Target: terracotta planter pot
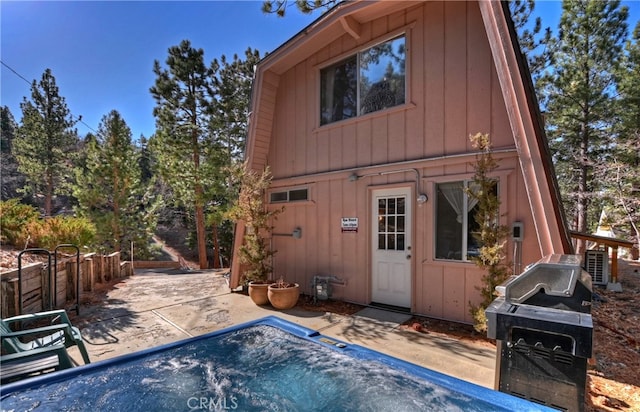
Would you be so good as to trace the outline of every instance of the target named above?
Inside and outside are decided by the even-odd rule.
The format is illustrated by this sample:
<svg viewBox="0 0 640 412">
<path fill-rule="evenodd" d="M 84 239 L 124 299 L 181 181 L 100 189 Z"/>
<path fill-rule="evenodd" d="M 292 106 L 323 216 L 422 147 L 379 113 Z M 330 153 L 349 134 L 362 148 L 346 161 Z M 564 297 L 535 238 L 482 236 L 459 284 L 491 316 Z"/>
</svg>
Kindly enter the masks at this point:
<svg viewBox="0 0 640 412">
<path fill-rule="evenodd" d="M 254 303 L 257 305 L 265 305 L 269 303 L 268 294 L 268 288 L 271 283 L 267 282 L 250 282 L 249 284 L 248 291 L 249 295 Z"/>
<path fill-rule="evenodd" d="M 299 295 L 299 286 L 297 283 L 289 287 L 284 288 L 280 288 L 273 284 L 268 287 L 268 299 L 272 306 L 277 309 L 282 310 L 290 309 L 294 307 L 298 301 Z"/>
</svg>

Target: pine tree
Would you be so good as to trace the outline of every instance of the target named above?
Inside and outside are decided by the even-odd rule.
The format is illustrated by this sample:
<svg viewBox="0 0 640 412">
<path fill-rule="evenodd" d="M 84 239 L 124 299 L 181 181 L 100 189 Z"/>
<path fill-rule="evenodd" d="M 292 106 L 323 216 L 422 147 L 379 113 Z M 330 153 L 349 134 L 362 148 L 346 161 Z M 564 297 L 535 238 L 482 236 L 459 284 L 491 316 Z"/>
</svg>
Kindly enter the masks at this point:
<svg viewBox="0 0 640 412">
<path fill-rule="evenodd" d="M 478 202 L 474 218 L 479 227 L 473 233 L 474 238 L 480 246 L 479 255 L 473 258 L 474 263 L 486 272 L 482 278 L 482 285 L 476 288 L 480 291 L 482 300 L 477 306 L 469 303 L 470 313 L 474 319 L 474 328 L 480 332 L 486 332 L 487 322 L 485 310 L 495 298 L 495 287 L 503 283 L 511 273 L 506 262 L 505 250 L 508 228 L 500 224 L 500 199 L 497 194 L 497 181 L 489 176 L 499 165 L 493 157 L 490 135 L 479 133 L 469 137 L 473 147 L 479 151 L 474 166 L 473 185 L 467 190 L 467 194 Z"/>
<path fill-rule="evenodd" d="M 280 17 L 284 17 L 286 13 L 286 9 L 292 5 L 296 6 L 297 10 L 305 14 L 309 14 L 316 10 L 321 8 L 328 9 L 336 4 L 341 0 L 264 0 L 262 6 L 263 13 L 274 13 Z"/>
<path fill-rule="evenodd" d="M 615 112 L 617 116 L 611 142 L 612 154 L 600 170 L 602 181 L 606 183 L 608 196 L 611 200 L 616 217 L 613 221 L 618 222 L 616 228 L 622 238 L 633 238 L 640 250 L 640 22 L 638 22 L 633 33 L 632 39 L 626 42 L 626 52 L 623 58 L 623 62 L 618 73 L 618 98 Z"/>
<path fill-rule="evenodd" d="M 539 83 L 543 85 L 547 111 L 546 125 L 567 216 L 574 216 L 573 229 L 585 233 L 596 223 L 594 214 L 588 209 L 593 196 L 600 196 L 602 182 L 594 178 L 595 167 L 610 149 L 606 142 L 613 118 L 612 96 L 615 86 L 614 72 L 620 61 L 623 41 L 626 37 L 627 29 L 626 22 L 628 11 L 626 7 L 620 7 L 620 1 L 581 0 L 564 2 L 559 29 L 558 47 L 554 56 L 555 70 L 543 77 Z"/>
<path fill-rule="evenodd" d="M 224 148 L 226 157 L 225 161 L 226 165 L 230 165 L 232 160 L 241 160 L 245 150 L 245 138 L 247 130 L 251 92 L 251 88 L 255 67 L 261 58 L 258 50 L 248 48 L 245 52 L 245 60 L 240 59 L 236 54 L 231 62 L 223 55 L 218 62 L 217 58 L 212 64 L 216 74 L 214 81 L 216 97 L 215 111 L 212 120 L 212 128 L 216 134 L 216 139 Z"/>
<path fill-rule="evenodd" d="M 102 251 L 121 251 L 124 258 L 129 258 L 129 250 L 130 242 L 134 242 L 138 256 L 148 256 L 150 240 L 155 227 L 157 202 L 142 181 L 142 175 L 139 164 L 140 153 L 132 142 L 130 129 L 117 111 L 113 110 L 102 118 L 97 136 L 89 135 L 86 140 L 85 157 L 82 167 L 77 169 L 76 174 L 77 183 L 73 191 L 79 203 L 79 212 L 90 219 L 97 228 L 97 242 Z"/>
<path fill-rule="evenodd" d="M 214 150 L 208 127 L 213 106 L 214 91 L 212 82 L 213 78 L 213 70 L 204 64 L 204 50 L 193 48 L 188 40 L 183 40 L 180 45 L 169 48 L 166 64 L 167 68 L 163 68 L 157 60 L 154 63 L 155 85 L 149 90 L 156 101 L 154 112 L 156 119 L 157 132 L 152 140 L 153 150 L 158 162 L 158 171 L 163 180 L 169 185 L 176 196 L 178 203 L 192 210 L 195 221 L 198 253 L 200 268 L 208 268 L 206 249 L 205 218 L 205 190 L 215 173 L 215 167 L 205 161 L 208 150 Z"/>
<path fill-rule="evenodd" d="M 244 61 L 234 54 L 233 60 L 228 60 L 224 55 L 212 62 L 212 68 L 215 72 L 214 83 L 216 98 L 210 126 L 213 134 L 215 145 L 218 149 L 212 155 L 219 166 L 216 180 L 217 185 L 209 188 L 207 218 L 207 223 L 211 226 L 214 255 L 214 268 L 220 263 L 221 249 L 231 252 L 233 236 L 233 225 L 224 218 L 226 212 L 238 195 L 230 183 L 231 178 L 228 167 L 234 163 L 242 160 L 245 149 L 245 139 L 247 132 L 250 106 L 251 88 L 255 66 L 260 59 L 260 51 L 249 48 L 245 51 Z"/>
<path fill-rule="evenodd" d="M 44 196 L 44 214 L 50 217 L 52 210 L 52 203 L 54 196 L 67 193 L 72 167 L 72 162 L 77 142 L 77 133 L 72 128 L 78 120 L 73 120 L 64 98 L 60 96 L 58 87 L 50 69 L 46 69 L 39 83 L 33 82 L 31 88 L 31 102 L 25 98 L 21 104 L 23 115 L 22 121 L 13 144 L 14 153 L 19 165 L 19 171 L 25 174 L 28 183 L 23 189 L 37 197 Z"/>
<path fill-rule="evenodd" d="M 5 201 L 19 196 L 18 189 L 24 185 L 25 181 L 24 175 L 17 171 L 18 165 L 13 154 L 13 141 L 16 135 L 16 131 L 18 126 L 9 108 L 5 106 L 0 108 L 0 154 L 1 158 L 0 163 L 1 200 Z"/>
<path fill-rule="evenodd" d="M 518 34 L 518 38 L 521 51 L 527 59 L 530 72 L 535 83 L 545 70 L 552 64 L 553 59 L 552 49 L 554 44 L 551 30 L 548 26 L 542 32 L 542 21 L 540 17 L 536 17 L 532 26 L 528 26 L 535 9 L 535 0 L 513 0 L 509 2 L 509 7 L 514 26 Z"/>
<path fill-rule="evenodd" d="M 15 134 L 17 126 L 13 115 L 10 110 L 8 106 L 0 107 L 0 152 L 3 157 L 3 161 L 6 159 L 5 156 L 11 156 L 13 139 L 15 138 Z"/>
<path fill-rule="evenodd" d="M 152 165 L 153 163 L 152 154 L 149 148 L 149 141 L 145 136 L 141 134 L 139 140 L 138 139 L 139 144 L 140 156 L 138 164 L 141 171 L 141 175 L 143 183 L 149 183 L 154 176 L 153 171 Z"/>
</svg>

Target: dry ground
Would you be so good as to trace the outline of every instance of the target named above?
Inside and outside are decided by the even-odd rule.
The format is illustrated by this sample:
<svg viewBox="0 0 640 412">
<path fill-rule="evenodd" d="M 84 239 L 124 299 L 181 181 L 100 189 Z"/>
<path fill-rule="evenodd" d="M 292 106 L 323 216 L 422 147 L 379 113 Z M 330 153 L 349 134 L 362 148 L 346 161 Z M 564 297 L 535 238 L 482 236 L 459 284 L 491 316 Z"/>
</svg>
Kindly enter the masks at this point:
<svg viewBox="0 0 640 412">
<path fill-rule="evenodd" d="M 619 279 L 624 291 L 619 293 L 598 289 L 593 290 L 603 298 L 601 302 L 594 301 L 592 314 L 594 321 L 594 361 L 589 373 L 589 405 L 592 411 L 640 411 L 640 261 L 620 261 L 619 270 Z"/>
</svg>

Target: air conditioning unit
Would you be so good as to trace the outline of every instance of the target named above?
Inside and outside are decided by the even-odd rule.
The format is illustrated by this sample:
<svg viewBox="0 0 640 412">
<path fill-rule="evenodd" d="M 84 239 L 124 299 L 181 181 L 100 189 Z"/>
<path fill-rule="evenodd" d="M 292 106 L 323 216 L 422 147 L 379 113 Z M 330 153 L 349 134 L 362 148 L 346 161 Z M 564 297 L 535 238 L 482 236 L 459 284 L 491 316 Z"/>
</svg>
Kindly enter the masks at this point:
<svg viewBox="0 0 640 412">
<path fill-rule="evenodd" d="M 597 250 L 589 250 L 585 252 L 585 269 L 591 276 L 593 285 L 607 285 L 609 281 L 609 257 L 607 251 Z"/>
</svg>

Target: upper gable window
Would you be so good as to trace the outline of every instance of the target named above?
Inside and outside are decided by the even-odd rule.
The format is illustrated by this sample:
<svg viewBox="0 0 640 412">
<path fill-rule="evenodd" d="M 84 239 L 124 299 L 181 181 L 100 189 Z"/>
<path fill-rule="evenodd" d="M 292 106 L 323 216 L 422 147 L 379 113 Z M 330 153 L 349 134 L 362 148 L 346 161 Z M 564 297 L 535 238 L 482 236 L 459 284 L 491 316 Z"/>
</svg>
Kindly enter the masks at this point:
<svg viewBox="0 0 640 412">
<path fill-rule="evenodd" d="M 321 70 L 320 115 L 320 124 L 323 125 L 403 104 L 405 103 L 405 35 L 393 39 L 369 48 Z"/>
</svg>

